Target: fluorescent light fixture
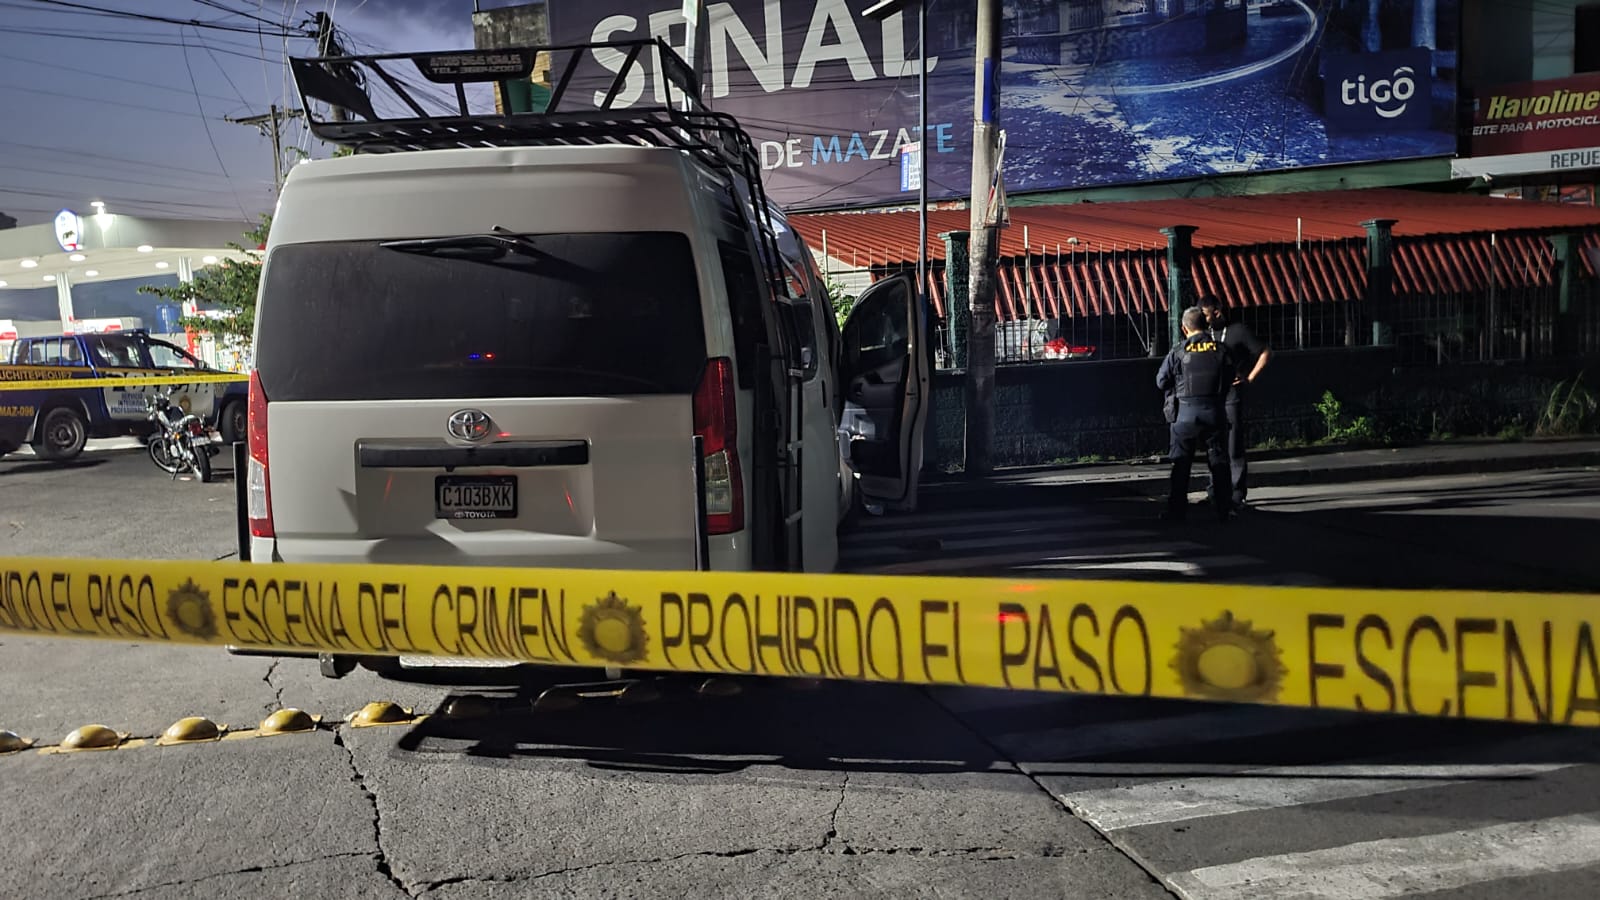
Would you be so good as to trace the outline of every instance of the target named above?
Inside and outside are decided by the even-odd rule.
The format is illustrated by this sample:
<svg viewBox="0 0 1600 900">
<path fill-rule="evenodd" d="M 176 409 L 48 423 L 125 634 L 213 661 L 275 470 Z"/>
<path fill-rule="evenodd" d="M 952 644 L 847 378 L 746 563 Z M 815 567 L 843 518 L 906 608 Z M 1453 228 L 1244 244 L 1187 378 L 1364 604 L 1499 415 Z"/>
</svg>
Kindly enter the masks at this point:
<svg viewBox="0 0 1600 900">
<path fill-rule="evenodd" d="M 3 280 L 0 280 L 0 288 L 6 287 L 7 286 L 7 282 Z"/>
<path fill-rule="evenodd" d="M 169 263 L 163 260 L 159 261 L 155 264 L 158 269 L 164 269 L 169 267 Z"/>
<path fill-rule="evenodd" d="M 95 277 L 99 274 L 98 270 L 90 269 L 84 273 L 86 277 Z"/>
<path fill-rule="evenodd" d="M 43 281 L 48 282 L 53 282 L 56 280 L 56 276 L 52 274 L 47 274 L 43 276 Z"/>
<path fill-rule="evenodd" d="M 94 208 L 98 211 L 103 212 L 106 206 L 106 205 L 103 201 L 95 200 L 96 201 L 91 201 L 90 206 Z"/>
<path fill-rule="evenodd" d="M 141 244 L 136 249 L 138 253 L 149 253 L 153 251 L 153 246 L 146 244 Z"/>
<path fill-rule="evenodd" d="M 22 259 L 20 265 L 24 268 L 35 268 L 38 264 L 37 260 L 33 259 Z"/>
<path fill-rule="evenodd" d="M 74 262 L 81 262 L 86 260 L 86 256 L 81 253 L 74 253 L 69 256 L 70 260 Z"/>
<path fill-rule="evenodd" d="M 201 258 L 204 265 L 208 265 L 215 264 L 219 259 L 215 256 L 208 255 Z"/>
</svg>

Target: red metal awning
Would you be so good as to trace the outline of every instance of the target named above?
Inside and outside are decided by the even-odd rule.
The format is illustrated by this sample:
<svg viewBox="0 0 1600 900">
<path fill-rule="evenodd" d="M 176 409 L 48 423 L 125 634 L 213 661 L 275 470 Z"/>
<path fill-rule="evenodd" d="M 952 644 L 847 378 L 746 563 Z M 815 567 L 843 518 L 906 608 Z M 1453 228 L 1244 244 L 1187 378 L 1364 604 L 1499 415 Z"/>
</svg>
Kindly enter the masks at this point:
<svg viewBox="0 0 1600 900">
<path fill-rule="evenodd" d="M 1195 290 L 1246 306 L 1361 299 L 1366 293 L 1366 234 L 1359 222 L 1376 217 L 1397 218 L 1393 257 L 1396 294 L 1403 296 L 1468 293 L 1494 286 L 1550 286 L 1559 278 L 1549 234 L 1579 233 L 1579 264 L 1584 277 L 1600 278 L 1600 209 L 1463 195 L 1373 188 L 1369 190 L 1166 201 L 1012 207 L 1012 226 L 1002 231 L 996 305 L 1000 319 L 1073 317 L 1163 312 L 1168 294 L 1163 225 L 1197 224 L 1192 273 Z M 840 213 L 796 215 L 791 222 L 815 250 L 825 246 L 834 262 L 871 269 L 877 275 L 915 265 L 917 222 L 914 210 L 889 213 Z M 929 243 L 929 294 L 939 316 L 947 313 L 943 241 Z M 931 210 L 928 234 L 967 230 L 968 212 L 964 210 Z"/>
<path fill-rule="evenodd" d="M 1162 249 L 1167 244 L 1159 229 L 1181 223 L 1198 226 L 1192 238 L 1196 247 L 1314 244 L 1366 238 L 1363 221 L 1392 217 L 1396 238 L 1500 232 L 1578 233 L 1600 228 L 1600 207 L 1388 188 L 1102 203 L 1092 202 L 1010 207 L 1011 226 L 1000 231 L 1000 257 L 1055 256 L 1089 248 L 1096 251 Z M 846 263 L 890 265 L 917 261 L 918 220 L 915 209 L 889 212 L 838 212 L 793 215 L 791 222 L 811 247 Z M 942 233 L 969 230 L 968 210 L 930 209 L 928 258 L 942 261 L 945 255 Z"/>
</svg>

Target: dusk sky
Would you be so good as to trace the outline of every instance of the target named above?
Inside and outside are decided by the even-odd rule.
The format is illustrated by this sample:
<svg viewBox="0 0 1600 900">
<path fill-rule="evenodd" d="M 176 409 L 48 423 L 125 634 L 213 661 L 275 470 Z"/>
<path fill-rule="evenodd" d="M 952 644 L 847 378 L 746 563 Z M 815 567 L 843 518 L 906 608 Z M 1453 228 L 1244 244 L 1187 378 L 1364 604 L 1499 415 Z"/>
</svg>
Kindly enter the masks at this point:
<svg viewBox="0 0 1600 900">
<path fill-rule="evenodd" d="M 315 54 L 314 41 L 304 37 L 283 38 L 284 32 L 305 33 L 312 12 L 330 12 L 350 52 L 381 52 L 471 47 L 474 0 L 0 0 L 0 195 L 0 210 L 25 225 L 49 222 L 60 208 L 88 211 L 91 200 L 104 200 L 110 211 L 141 215 L 250 221 L 273 206 L 270 143 L 253 127 L 224 120 L 268 112 L 269 105 L 299 107 L 283 57 Z M 295 122 L 289 124 L 286 141 L 324 157 L 329 151 Z M 522 4 L 526 0 L 478 0 L 482 9 Z M 143 20 L 138 15 L 197 21 L 199 26 Z"/>
</svg>

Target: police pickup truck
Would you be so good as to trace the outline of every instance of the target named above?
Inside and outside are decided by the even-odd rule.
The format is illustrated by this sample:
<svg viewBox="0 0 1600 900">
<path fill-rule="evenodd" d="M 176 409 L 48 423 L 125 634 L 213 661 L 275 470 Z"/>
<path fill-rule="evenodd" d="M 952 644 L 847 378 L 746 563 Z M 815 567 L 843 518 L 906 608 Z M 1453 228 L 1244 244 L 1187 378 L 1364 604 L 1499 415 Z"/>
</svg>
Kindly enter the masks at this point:
<svg viewBox="0 0 1600 900">
<path fill-rule="evenodd" d="M 22 338 L 15 343 L 9 362 L 0 365 L 0 456 L 28 443 L 43 460 L 64 461 L 78 457 L 89 439 L 146 435 L 151 429 L 146 410 L 146 395 L 156 387 L 100 385 L 82 388 L 6 389 L 5 384 L 29 381 L 107 377 L 217 373 L 185 350 L 149 336 L 144 330 Z M 208 382 L 180 385 L 175 399 L 184 410 L 195 413 L 221 432 L 225 444 L 243 439 L 246 413 L 247 384 L 243 382 Z"/>
</svg>

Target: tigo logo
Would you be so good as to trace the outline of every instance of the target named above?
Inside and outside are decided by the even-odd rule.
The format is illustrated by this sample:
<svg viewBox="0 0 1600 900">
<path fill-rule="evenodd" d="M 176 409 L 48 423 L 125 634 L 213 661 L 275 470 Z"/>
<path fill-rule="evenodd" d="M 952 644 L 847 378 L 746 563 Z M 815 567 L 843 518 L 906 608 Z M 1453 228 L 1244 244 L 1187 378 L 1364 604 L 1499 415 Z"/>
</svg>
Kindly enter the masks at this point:
<svg viewBox="0 0 1600 900">
<path fill-rule="evenodd" d="M 1430 129 L 1432 122 L 1432 53 L 1425 48 L 1377 53 L 1327 57 L 1324 70 L 1324 111 L 1331 128 L 1352 132 L 1369 131 L 1416 131 Z"/>
<path fill-rule="evenodd" d="M 1358 75 L 1354 81 L 1343 79 L 1341 97 L 1343 105 L 1370 104 L 1379 117 L 1391 119 L 1404 115 L 1409 102 L 1416 92 L 1415 70 L 1409 66 L 1401 66 L 1395 69 L 1392 77 L 1374 80 L 1369 86 L 1366 75 Z"/>
</svg>

